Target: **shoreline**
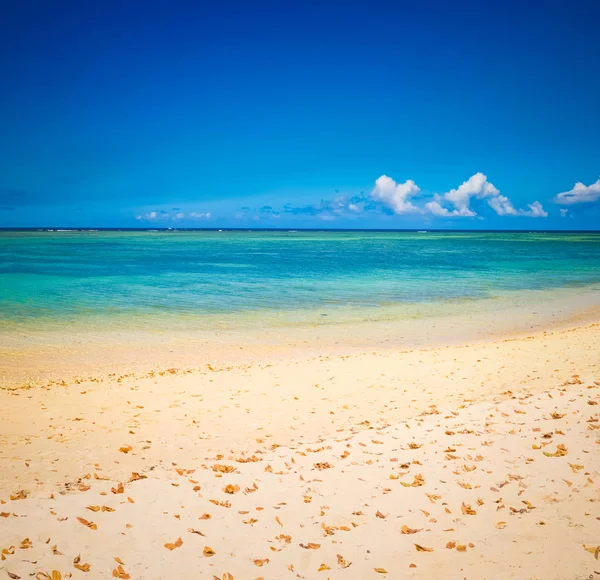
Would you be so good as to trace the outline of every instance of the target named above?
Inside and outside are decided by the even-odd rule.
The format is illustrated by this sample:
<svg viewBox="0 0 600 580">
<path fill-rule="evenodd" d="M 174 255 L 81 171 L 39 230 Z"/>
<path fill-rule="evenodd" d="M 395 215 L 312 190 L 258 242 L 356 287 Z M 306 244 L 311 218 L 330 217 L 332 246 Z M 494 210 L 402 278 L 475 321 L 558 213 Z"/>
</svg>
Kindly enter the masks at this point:
<svg viewBox="0 0 600 580">
<path fill-rule="evenodd" d="M 538 332 L 559 330 L 600 321 L 600 293 L 594 285 L 583 289 L 566 289 L 522 292 L 500 298 L 491 298 L 453 304 L 449 303 L 429 309 L 420 305 L 412 305 L 410 310 L 403 310 L 404 317 L 356 321 L 333 320 L 314 324 L 306 320 L 300 324 L 277 327 L 256 327 L 220 330 L 167 329 L 133 330 L 90 329 L 79 331 L 67 326 L 62 330 L 50 330 L 23 328 L 0 331 L 0 388 L 42 384 L 46 381 L 69 380 L 78 377 L 100 377 L 112 373 L 121 374 L 159 372 L 169 368 L 198 369 L 207 365 L 228 366 L 284 359 L 301 360 L 325 353 L 329 355 L 355 355 L 375 349 L 388 350 L 430 348 L 512 338 Z"/>
</svg>

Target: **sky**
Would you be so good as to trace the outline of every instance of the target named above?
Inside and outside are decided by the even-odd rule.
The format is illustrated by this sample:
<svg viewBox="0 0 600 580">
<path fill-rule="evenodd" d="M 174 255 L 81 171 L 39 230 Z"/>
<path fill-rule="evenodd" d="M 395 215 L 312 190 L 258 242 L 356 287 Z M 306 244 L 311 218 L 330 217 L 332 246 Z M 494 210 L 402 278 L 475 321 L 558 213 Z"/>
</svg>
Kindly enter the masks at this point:
<svg viewBox="0 0 600 580">
<path fill-rule="evenodd" d="M 600 229 L 600 44 L 597 33 L 600 5 L 597 0 L 388 1 L 301 1 L 205 2 L 22 0 L 4 4 L 0 33 L 0 227 L 175 227 L 551 229 Z"/>
</svg>

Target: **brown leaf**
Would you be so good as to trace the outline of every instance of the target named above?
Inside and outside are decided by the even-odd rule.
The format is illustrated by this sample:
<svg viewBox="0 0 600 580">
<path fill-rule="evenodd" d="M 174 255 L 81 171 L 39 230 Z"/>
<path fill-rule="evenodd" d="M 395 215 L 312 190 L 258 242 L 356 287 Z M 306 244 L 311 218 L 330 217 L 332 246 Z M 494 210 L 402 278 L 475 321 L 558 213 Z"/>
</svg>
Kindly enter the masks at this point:
<svg viewBox="0 0 600 580">
<path fill-rule="evenodd" d="M 386 569 L 384 568 L 374 568 L 374 571 L 381 574 L 386 574 L 388 573 Z"/>
<path fill-rule="evenodd" d="M 51 579 L 54 580 L 62 580 L 62 574 L 57 570 L 53 570 L 51 574 Z"/>
<path fill-rule="evenodd" d="M 385 519 L 387 516 L 387 514 L 384 514 L 379 511 L 376 512 L 376 517 L 383 519 Z"/>
<path fill-rule="evenodd" d="M 507 523 L 508 522 L 500 521 L 496 523 L 496 528 L 500 529 L 504 529 L 506 527 Z"/>
<path fill-rule="evenodd" d="M 97 525 L 94 523 L 87 520 L 83 518 L 77 517 L 76 519 L 82 524 L 89 528 L 89 529 L 96 530 L 97 530 Z"/>
<path fill-rule="evenodd" d="M 188 528 L 188 532 L 202 536 L 206 536 L 200 531 L 196 530 L 192 528 Z"/>
<path fill-rule="evenodd" d="M 418 487 L 424 485 L 424 479 L 422 475 L 418 474 L 414 476 L 414 479 L 412 483 L 403 482 L 399 482 L 405 487 Z"/>
<path fill-rule="evenodd" d="M 173 543 L 168 543 L 164 544 L 164 547 L 171 551 L 175 549 L 180 547 L 183 543 L 183 540 L 179 536 L 178 539 Z"/>
<path fill-rule="evenodd" d="M 124 493 L 124 487 L 122 483 L 119 483 L 117 487 L 115 488 L 116 487 L 111 488 L 111 492 L 114 494 L 117 494 Z"/>
<path fill-rule="evenodd" d="M 463 501 L 461 508 L 462 513 L 466 515 L 476 515 L 476 510 L 473 510 L 470 505 L 466 504 Z"/>
<path fill-rule="evenodd" d="M 216 553 L 211 547 L 207 546 L 205 546 L 203 550 L 203 555 L 206 557 L 211 557 L 215 555 Z"/>
<path fill-rule="evenodd" d="M 14 580 L 18 580 L 22 577 L 15 574 L 13 573 L 7 570 L 6 570 L 8 577 Z"/>
<path fill-rule="evenodd" d="M 323 563 L 322 563 L 318 569 L 317 571 L 321 571 L 330 570 L 331 568 L 327 564 Z"/>
<path fill-rule="evenodd" d="M 319 470 L 329 469 L 333 467 L 332 465 L 327 462 L 319 462 L 314 464 L 314 467 Z"/>
<path fill-rule="evenodd" d="M 229 484 L 222 490 L 226 493 L 229 494 L 233 494 L 237 493 L 240 489 L 239 485 L 233 485 Z"/>
<path fill-rule="evenodd" d="M 467 550 L 467 546 L 465 545 L 458 545 L 456 548 L 457 551 L 460 552 L 466 552 Z"/>
<path fill-rule="evenodd" d="M 129 445 L 126 445 L 119 448 L 119 451 L 126 454 L 133 450 L 133 447 Z"/>
<path fill-rule="evenodd" d="M 258 567 L 262 567 L 265 564 L 269 563 L 271 561 L 267 558 L 263 559 L 254 559 L 253 561 L 254 565 Z"/>
<path fill-rule="evenodd" d="M 408 527 L 407 525 L 403 525 L 401 529 L 401 533 L 404 534 L 413 534 L 418 532 L 422 530 L 420 529 L 413 529 Z"/>
<path fill-rule="evenodd" d="M 594 555 L 595 559 L 598 560 L 600 555 L 600 545 L 596 546 L 587 546 L 584 544 L 583 546 L 585 550 Z"/>
<path fill-rule="evenodd" d="M 118 557 L 114 557 L 114 559 L 118 564 L 123 565 L 124 565 L 124 562 L 119 558 Z"/>
<path fill-rule="evenodd" d="M 300 543 L 299 546 L 305 549 L 318 549 L 322 546 L 320 544 L 308 542 L 310 543 L 306 544 Z"/>
<path fill-rule="evenodd" d="M 422 552 L 432 552 L 435 550 L 432 548 L 425 547 L 423 546 L 418 544 L 414 544 L 416 548 L 417 551 Z"/>
<path fill-rule="evenodd" d="M 131 576 L 128 573 L 127 574 L 120 563 L 117 568 L 112 570 L 112 576 L 118 578 L 122 580 L 129 580 Z M 115 560 L 117 560 L 116 557 Z"/>
<path fill-rule="evenodd" d="M 221 473 L 230 473 L 234 471 L 235 471 L 235 467 L 226 465 L 215 464 L 212 468 L 213 471 Z"/>
<path fill-rule="evenodd" d="M 559 457 L 567 455 L 568 451 L 564 444 L 559 444 L 558 446 L 557 444 L 557 449 L 554 453 L 544 452 L 544 455 L 548 457 Z"/>
<path fill-rule="evenodd" d="M 344 569 L 349 567 L 352 563 L 347 561 L 339 554 L 337 554 L 337 562 L 340 567 Z"/>
<path fill-rule="evenodd" d="M 73 561 L 74 567 L 84 572 L 89 572 L 92 566 L 88 563 L 81 564 L 81 558 L 79 554 Z"/>
<path fill-rule="evenodd" d="M 86 509 L 87 509 L 94 512 L 99 512 L 101 508 L 100 506 L 87 506 Z"/>
</svg>

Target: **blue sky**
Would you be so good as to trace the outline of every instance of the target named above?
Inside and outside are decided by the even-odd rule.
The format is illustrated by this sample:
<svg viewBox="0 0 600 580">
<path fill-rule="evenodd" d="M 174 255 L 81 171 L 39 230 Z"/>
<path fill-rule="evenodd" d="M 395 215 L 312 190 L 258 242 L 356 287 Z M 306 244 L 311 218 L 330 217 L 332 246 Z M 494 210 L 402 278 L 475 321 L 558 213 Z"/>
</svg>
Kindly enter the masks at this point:
<svg viewBox="0 0 600 580">
<path fill-rule="evenodd" d="M 0 30 L 0 226 L 212 227 L 557 228 L 599 228 L 600 222 L 600 44 L 597 39 L 600 3 L 595 0 L 370 2 L 99 2 L 22 0 L 4 6 Z"/>
</svg>

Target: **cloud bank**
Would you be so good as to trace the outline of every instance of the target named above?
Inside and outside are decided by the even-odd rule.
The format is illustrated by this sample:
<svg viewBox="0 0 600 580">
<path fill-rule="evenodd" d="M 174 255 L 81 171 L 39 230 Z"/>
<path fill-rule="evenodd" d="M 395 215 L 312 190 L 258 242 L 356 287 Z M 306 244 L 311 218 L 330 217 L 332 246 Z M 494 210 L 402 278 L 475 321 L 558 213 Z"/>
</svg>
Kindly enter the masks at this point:
<svg viewBox="0 0 600 580">
<path fill-rule="evenodd" d="M 545 218 L 548 214 L 538 200 L 527 205 L 527 209 L 517 209 L 509 198 L 501 194 L 499 189 L 489 181 L 485 174 L 478 172 L 456 188 L 443 193 L 425 194 L 421 188 L 411 179 L 404 182 L 398 182 L 386 175 L 380 176 L 375 182 L 375 186 L 368 195 L 362 194 L 355 196 L 337 196 L 330 200 L 322 200 L 319 204 L 296 207 L 288 203 L 283 210 L 288 213 L 314 216 L 324 220 L 333 219 L 337 216 L 353 217 L 364 211 L 379 210 L 392 215 L 414 214 L 446 218 L 473 218 L 479 216 L 478 210 L 472 204 L 472 200 L 487 200 L 487 205 L 499 216 Z"/>
<path fill-rule="evenodd" d="M 182 220 L 186 220 L 190 221 L 195 220 L 209 220 L 212 216 L 210 212 L 203 213 L 195 212 L 186 213 L 181 211 L 176 211 L 174 207 L 176 213 L 172 213 L 162 210 L 152 211 L 136 215 L 135 219 L 139 221 L 150 222 L 177 222 Z"/>
</svg>

